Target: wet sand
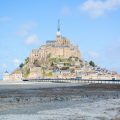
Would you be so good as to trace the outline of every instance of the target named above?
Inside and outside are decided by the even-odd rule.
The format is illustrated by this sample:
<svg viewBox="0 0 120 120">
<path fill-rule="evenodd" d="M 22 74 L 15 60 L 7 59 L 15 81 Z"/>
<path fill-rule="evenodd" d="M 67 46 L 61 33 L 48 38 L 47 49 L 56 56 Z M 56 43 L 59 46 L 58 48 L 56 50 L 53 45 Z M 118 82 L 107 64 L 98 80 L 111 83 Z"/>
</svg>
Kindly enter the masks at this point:
<svg viewBox="0 0 120 120">
<path fill-rule="evenodd" d="M 33 116 L 35 120 L 43 119 L 41 120 L 59 120 L 63 119 L 68 120 L 114 120 L 119 119 L 120 109 L 120 85 L 106 84 L 88 84 L 90 85 L 67 83 L 38 83 L 33 84 L 29 83 L 30 84 L 0 84 L 0 120 L 4 119 L 5 120 L 13 119 L 14 120 L 19 119 L 20 114 L 22 116 L 21 119 L 22 120 L 28 119 L 33 120 Z M 97 112 L 99 112 L 97 114 L 93 114 Z"/>
</svg>

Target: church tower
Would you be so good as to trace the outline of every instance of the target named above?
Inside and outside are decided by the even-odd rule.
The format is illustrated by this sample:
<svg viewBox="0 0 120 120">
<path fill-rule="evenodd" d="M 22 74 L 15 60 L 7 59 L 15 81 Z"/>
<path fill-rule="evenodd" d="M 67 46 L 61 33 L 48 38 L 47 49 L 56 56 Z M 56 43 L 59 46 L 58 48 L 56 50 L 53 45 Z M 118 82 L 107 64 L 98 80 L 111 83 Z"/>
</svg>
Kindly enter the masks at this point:
<svg viewBox="0 0 120 120">
<path fill-rule="evenodd" d="M 61 38 L 60 27 L 60 20 L 58 20 L 58 24 L 57 28 L 56 39 L 57 43 L 60 43 L 61 42 Z"/>
</svg>

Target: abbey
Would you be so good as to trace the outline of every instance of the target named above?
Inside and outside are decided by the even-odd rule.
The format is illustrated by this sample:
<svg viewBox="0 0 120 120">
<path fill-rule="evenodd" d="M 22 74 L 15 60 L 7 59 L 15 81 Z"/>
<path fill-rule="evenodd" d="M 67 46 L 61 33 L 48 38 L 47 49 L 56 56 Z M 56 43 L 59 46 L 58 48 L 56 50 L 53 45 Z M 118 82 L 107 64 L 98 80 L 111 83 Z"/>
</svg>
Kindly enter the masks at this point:
<svg viewBox="0 0 120 120">
<path fill-rule="evenodd" d="M 70 40 L 62 36 L 60 32 L 60 25 L 58 20 L 58 27 L 56 35 L 56 39 L 54 40 L 46 41 L 46 44 L 41 46 L 41 47 L 37 49 L 33 49 L 31 53 L 30 54 L 29 59 L 31 63 L 34 63 L 35 60 L 43 61 L 43 60 L 47 59 L 48 55 L 49 56 L 53 58 L 59 57 L 62 58 L 76 57 L 80 59 L 81 57 L 81 56 L 78 46 L 73 45 L 70 41 Z"/>
</svg>

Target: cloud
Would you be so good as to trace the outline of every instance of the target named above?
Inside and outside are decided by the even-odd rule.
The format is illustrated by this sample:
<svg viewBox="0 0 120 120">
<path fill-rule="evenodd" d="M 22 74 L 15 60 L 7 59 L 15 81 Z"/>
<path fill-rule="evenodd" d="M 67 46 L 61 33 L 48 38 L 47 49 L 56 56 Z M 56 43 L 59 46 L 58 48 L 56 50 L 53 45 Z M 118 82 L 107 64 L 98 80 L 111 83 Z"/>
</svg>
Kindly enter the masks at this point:
<svg viewBox="0 0 120 120">
<path fill-rule="evenodd" d="M 70 13 L 70 8 L 66 6 L 62 8 L 60 13 L 62 16 L 66 16 L 70 15 L 71 11 Z"/>
<path fill-rule="evenodd" d="M 81 10 L 87 13 L 92 17 L 94 18 L 102 16 L 106 14 L 107 12 L 118 9 L 119 7 L 120 9 L 120 0 L 87 0 L 81 5 L 80 6 L 80 10 Z"/>
<path fill-rule="evenodd" d="M 0 22 L 6 22 L 11 20 L 11 18 L 6 16 L 2 16 L 4 17 L 0 17 Z"/>
<path fill-rule="evenodd" d="M 15 66 L 19 66 L 21 62 L 22 61 L 16 58 L 13 60 L 13 62 Z"/>
<path fill-rule="evenodd" d="M 33 34 L 33 35 L 28 36 L 25 41 L 25 42 L 27 45 L 36 44 L 39 42 L 39 39 L 37 35 Z"/>
<path fill-rule="evenodd" d="M 30 23 L 23 24 L 21 25 L 18 32 L 17 31 L 17 35 L 21 36 L 22 38 L 23 36 L 24 43 L 28 45 L 34 44 L 38 44 L 39 42 L 38 36 L 35 34 L 33 34 L 33 30 L 37 25 L 37 24 L 33 22 L 28 22 Z"/>
<path fill-rule="evenodd" d="M 37 24 L 33 22 L 29 22 L 29 23 L 22 24 L 19 29 L 17 33 L 17 35 L 22 36 L 23 36 L 23 37 L 28 35 L 32 29 L 36 27 L 37 25 Z"/>
</svg>

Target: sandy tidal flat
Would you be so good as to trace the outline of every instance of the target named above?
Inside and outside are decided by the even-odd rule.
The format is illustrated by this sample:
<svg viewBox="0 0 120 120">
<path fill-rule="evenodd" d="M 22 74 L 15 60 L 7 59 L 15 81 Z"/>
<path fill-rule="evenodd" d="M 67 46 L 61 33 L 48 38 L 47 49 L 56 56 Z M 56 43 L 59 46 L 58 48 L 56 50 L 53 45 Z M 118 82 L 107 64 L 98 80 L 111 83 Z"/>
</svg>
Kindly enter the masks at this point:
<svg viewBox="0 0 120 120">
<path fill-rule="evenodd" d="M 50 87 L 41 87 L 41 85 L 32 85 L 34 86 L 28 85 L 19 85 L 17 90 L 17 86 L 13 85 L 0 85 L 0 120 L 52 120 L 117 120 L 115 119 L 120 120 L 120 86 L 118 85 L 104 85 L 100 84 L 92 85 L 80 85 L 64 83 L 64 85 L 63 86 L 60 82 L 59 84 L 50 83 Z M 55 85 L 59 85 L 56 87 L 52 87 Z M 48 83 L 47 86 L 49 86 Z"/>
</svg>

